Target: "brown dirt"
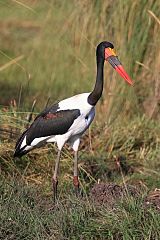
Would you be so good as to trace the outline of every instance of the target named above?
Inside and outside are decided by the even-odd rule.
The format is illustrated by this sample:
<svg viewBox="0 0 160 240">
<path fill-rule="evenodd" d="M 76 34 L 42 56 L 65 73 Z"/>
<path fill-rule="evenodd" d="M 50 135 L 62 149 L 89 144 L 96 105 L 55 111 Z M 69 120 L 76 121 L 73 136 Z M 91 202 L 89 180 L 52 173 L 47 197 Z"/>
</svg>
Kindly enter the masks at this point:
<svg viewBox="0 0 160 240">
<path fill-rule="evenodd" d="M 144 201 L 144 205 L 147 207 L 153 207 L 160 212 L 160 189 L 155 188 L 157 189 L 154 190 L 149 192 L 147 196 Z"/>
<path fill-rule="evenodd" d="M 93 201 L 98 204 L 104 204 L 110 207 L 113 207 L 116 202 L 121 200 L 122 199 L 128 197 L 126 196 L 130 196 L 137 197 L 140 193 L 140 192 L 137 187 L 129 185 L 124 185 L 120 186 L 114 183 L 108 183 L 110 184 L 102 183 L 96 183 L 93 187 L 90 192 L 90 196 Z"/>
<path fill-rule="evenodd" d="M 94 203 L 102 205 L 103 204 L 107 206 L 108 207 L 114 207 L 117 202 L 121 200 L 126 199 L 130 196 L 134 198 L 136 198 L 144 193 L 144 189 L 140 186 L 138 186 L 128 185 L 128 184 L 120 186 L 114 183 L 96 183 L 93 187 L 90 192 L 90 197 Z M 155 209 L 159 212 L 160 212 L 160 189 L 155 188 L 157 189 L 151 191 L 150 190 L 144 199 L 142 207 L 147 208 L 153 207 Z"/>
</svg>

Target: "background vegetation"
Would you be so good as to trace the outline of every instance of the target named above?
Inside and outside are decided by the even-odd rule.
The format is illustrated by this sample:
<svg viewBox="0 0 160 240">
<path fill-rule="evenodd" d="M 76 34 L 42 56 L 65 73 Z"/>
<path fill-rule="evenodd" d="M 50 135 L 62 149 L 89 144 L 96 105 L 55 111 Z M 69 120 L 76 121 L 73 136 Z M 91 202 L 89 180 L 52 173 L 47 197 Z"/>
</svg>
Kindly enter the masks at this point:
<svg viewBox="0 0 160 240">
<path fill-rule="evenodd" d="M 80 1 L 72 0 L 66 1 L 50 0 L 46 1 L 30 0 L 0 0 L 0 150 L 1 192 L 0 239 L 127 239 L 160 239 L 159 215 L 160 203 L 160 195 L 158 190 L 160 186 L 160 79 L 160 21 L 159 17 L 160 7 L 160 2 L 153 0 L 120 0 L 108 1 L 84 0 Z M 63 152 L 61 163 L 61 171 L 59 183 L 59 199 L 57 205 L 53 206 L 51 183 L 52 169 L 56 152 L 56 147 L 51 145 L 38 149 L 19 160 L 13 160 L 14 146 L 19 135 L 25 129 L 32 104 L 36 100 L 34 115 L 49 104 L 78 93 L 90 91 L 94 84 L 96 71 L 95 58 L 95 49 L 97 44 L 104 40 L 113 42 L 118 56 L 135 83 L 133 88 L 126 85 L 107 63 L 105 67 L 105 83 L 103 96 L 97 106 L 96 120 L 87 134 L 82 138 L 79 166 L 81 186 L 83 196 L 78 199 L 74 197 L 72 182 L 72 153 L 68 147 Z M 93 201 L 91 189 L 96 182 L 112 183 L 127 187 L 134 184 L 140 193 L 137 197 L 128 195 L 124 198 L 119 200 L 115 199 L 116 203 L 113 207 L 108 206 L 108 203 L 99 205 L 99 195 L 96 195 L 97 200 Z"/>
</svg>

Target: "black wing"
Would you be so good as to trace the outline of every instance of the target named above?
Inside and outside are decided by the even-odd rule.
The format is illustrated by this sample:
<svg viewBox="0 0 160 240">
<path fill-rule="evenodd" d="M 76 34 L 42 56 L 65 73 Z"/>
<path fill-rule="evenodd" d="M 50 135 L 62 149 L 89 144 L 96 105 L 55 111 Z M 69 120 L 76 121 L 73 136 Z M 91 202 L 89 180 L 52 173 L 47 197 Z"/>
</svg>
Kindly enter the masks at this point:
<svg viewBox="0 0 160 240">
<path fill-rule="evenodd" d="M 30 127 L 24 131 L 16 143 L 15 149 L 16 147 L 16 150 L 19 146 L 20 148 L 21 143 L 22 143 L 25 136 L 27 136 L 27 135 L 31 130 L 32 125 L 41 117 L 43 117 L 49 113 L 55 113 L 57 112 L 59 108 L 59 104 L 57 103 L 53 104 L 53 105 L 46 108 L 40 113 L 37 115 L 34 121 Z"/>
<path fill-rule="evenodd" d="M 65 134 L 71 126 L 73 124 L 74 120 L 80 116 L 80 111 L 79 109 L 65 110 L 60 110 L 59 105 L 55 104 L 41 112 L 35 119 L 34 121 L 28 129 L 24 131 L 20 138 L 19 139 L 16 144 L 15 150 L 14 157 L 20 157 L 27 153 L 28 152 L 34 148 L 26 149 L 27 145 L 29 146 L 35 138 L 45 137 L 49 137 L 53 135 L 58 135 Z M 25 137 L 26 137 L 26 145 L 22 147 L 22 143 Z"/>
<path fill-rule="evenodd" d="M 27 145 L 31 145 L 29 144 L 36 138 L 55 135 L 60 135 L 66 133 L 73 123 L 75 119 L 79 116 L 80 116 L 80 110 L 78 109 L 74 109 L 72 110 L 62 110 L 55 112 L 51 111 L 41 112 L 43 113 L 39 115 L 31 125 L 27 131 L 25 132 L 26 140 Z"/>
</svg>

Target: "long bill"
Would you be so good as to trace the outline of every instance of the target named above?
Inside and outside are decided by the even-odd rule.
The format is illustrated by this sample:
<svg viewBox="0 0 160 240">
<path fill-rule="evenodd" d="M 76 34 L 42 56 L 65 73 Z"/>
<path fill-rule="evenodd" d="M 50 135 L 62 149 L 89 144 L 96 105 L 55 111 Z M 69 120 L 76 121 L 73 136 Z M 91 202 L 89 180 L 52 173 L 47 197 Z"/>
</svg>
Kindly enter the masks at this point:
<svg viewBox="0 0 160 240">
<path fill-rule="evenodd" d="M 113 49 L 105 49 L 105 61 L 106 59 L 119 74 L 128 84 L 133 85 L 133 83 L 131 79 L 127 73 L 126 72 L 118 58 L 114 52 Z"/>
</svg>

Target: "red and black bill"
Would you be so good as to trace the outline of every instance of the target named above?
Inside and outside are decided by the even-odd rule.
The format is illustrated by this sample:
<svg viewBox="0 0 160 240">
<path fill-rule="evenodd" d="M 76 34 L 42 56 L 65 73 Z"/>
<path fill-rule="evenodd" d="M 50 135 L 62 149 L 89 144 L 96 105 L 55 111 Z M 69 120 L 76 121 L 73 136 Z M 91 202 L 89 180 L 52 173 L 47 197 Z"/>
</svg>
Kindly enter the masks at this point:
<svg viewBox="0 0 160 240">
<path fill-rule="evenodd" d="M 113 49 L 109 48 L 106 48 L 105 51 L 105 61 L 106 59 L 119 74 L 125 81 L 127 81 L 128 84 L 133 85 L 133 83 L 131 79 L 127 73 L 126 72 L 118 58 L 115 53 Z"/>
</svg>

